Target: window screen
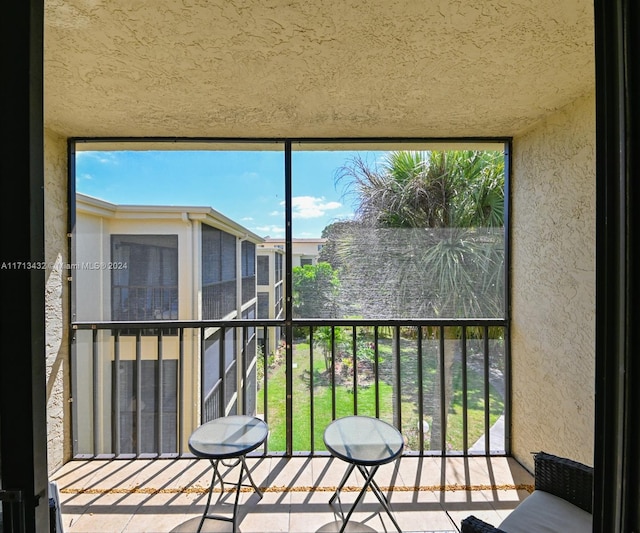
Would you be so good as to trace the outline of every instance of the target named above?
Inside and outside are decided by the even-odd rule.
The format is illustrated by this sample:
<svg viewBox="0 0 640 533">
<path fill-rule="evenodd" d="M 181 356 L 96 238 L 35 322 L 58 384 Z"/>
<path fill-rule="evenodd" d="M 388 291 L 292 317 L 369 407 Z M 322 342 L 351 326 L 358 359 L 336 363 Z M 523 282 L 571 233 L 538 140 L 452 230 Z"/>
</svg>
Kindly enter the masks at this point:
<svg viewBox="0 0 640 533">
<path fill-rule="evenodd" d="M 258 285 L 269 285 L 269 256 L 257 256 L 257 281 Z"/>
<path fill-rule="evenodd" d="M 112 270 L 112 319 L 122 321 L 145 320 L 178 320 L 178 235 L 111 235 L 111 251 L 112 261 L 127 264 L 127 269 Z"/>
</svg>

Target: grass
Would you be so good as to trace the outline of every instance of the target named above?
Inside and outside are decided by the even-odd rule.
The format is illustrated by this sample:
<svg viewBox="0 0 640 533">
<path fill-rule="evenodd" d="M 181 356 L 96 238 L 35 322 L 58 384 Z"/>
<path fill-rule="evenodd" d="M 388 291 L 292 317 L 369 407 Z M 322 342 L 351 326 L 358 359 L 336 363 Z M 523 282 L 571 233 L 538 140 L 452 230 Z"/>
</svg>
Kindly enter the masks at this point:
<svg viewBox="0 0 640 533">
<path fill-rule="evenodd" d="M 357 387 L 357 394 L 353 395 L 352 372 L 346 381 L 337 382 L 334 401 L 324 359 L 320 349 L 314 348 L 314 360 L 310 361 L 308 343 L 300 342 L 294 345 L 293 358 L 293 451 L 325 450 L 322 435 L 324 428 L 332 421 L 334 407 L 336 418 L 355 414 L 355 402 L 357 397 L 357 414 L 376 416 L 376 387 L 370 382 Z M 402 425 L 408 449 L 418 449 L 418 378 L 415 343 L 409 339 L 402 339 L 400 347 L 401 361 L 400 367 L 402 388 Z M 268 392 L 267 419 L 270 428 L 269 451 L 284 451 L 286 447 L 286 388 L 285 365 L 281 361 L 268 370 Z M 467 375 L 467 402 L 468 442 L 470 446 L 484 434 L 484 381 L 482 375 L 469 368 Z M 381 419 L 393 423 L 393 372 L 391 339 L 379 339 L 380 362 L 378 393 Z M 453 450 L 462 450 L 463 445 L 462 400 L 462 369 L 459 363 L 454 363 L 452 380 L 454 393 L 447 419 L 447 446 Z M 437 378 L 435 358 L 423 357 L 423 387 L 427 397 L 432 393 Z M 504 404 L 500 394 L 490 385 L 490 425 L 503 413 Z M 430 425 L 433 421 L 427 404 L 424 411 L 424 418 Z M 260 410 L 263 404 L 264 392 L 262 386 L 258 392 L 258 405 Z M 425 448 L 429 449 L 429 439 L 425 437 Z M 311 414 L 313 403 L 313 421 Z"/>
</svg>

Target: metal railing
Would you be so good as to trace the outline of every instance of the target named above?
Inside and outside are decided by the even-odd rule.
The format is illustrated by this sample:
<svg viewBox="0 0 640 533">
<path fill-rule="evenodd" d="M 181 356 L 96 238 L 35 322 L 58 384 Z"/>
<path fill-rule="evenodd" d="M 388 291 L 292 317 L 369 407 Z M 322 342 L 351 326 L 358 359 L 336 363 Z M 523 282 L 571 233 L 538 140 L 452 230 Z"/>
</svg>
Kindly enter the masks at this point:
<svg viewBox="0 0 640 533">
<path fill-rule="evenodd" d="M 122 457 L 177 456 L 185 454 L 188 436 L 202 422 L 228 414 L 249 414 L 261 417 L 270 425 L 270 435 L 264 454 L 324 454 L 322 431 L 331 420 L 353 414 L 374 416 L 391 422 L 405 435 L 405 454 L 504 454 L 509 452 L 509 381 L 507 329 L 505 321 L 496 319 L 432 320 L 274 320 L 247 320 L 74 323 L 72 368 L 74 455 L 78 457 Z M 276 352 L 265 350 L 273 336 L 292 327 L 291 345 L 279 338 Z M 121 336 L 119 331 L 138 331 L 135 336 Z M 293 391 L 291 402 L 286 396 L 287 389 Z M 154 330 L 155 336 L 141 335 Z M 165 335 L 176 330 L 178 335 Z"/>
<path fill-rule="evenodd" d="M 115 285 L 112 287 L 113 315 L 114 319 L 122 321 L 157 320 L 175 320 L 178 316 L 178 286 L 132 285 L 121 286 Z"/>
<path fill-rule="evenodd" d="M 202 316 L 206 319 L 219 319 L 237 309 L 236 281 L 234 280 L 213 283 L 204 285 L 202 289 Z"/>
<path fill-rule="evenodd" d="M 242 300 L 243 304 L 248 302 L 255 297 L 256 293 L 256 275 L 253 276 L 243 277 L 241 282 Z"/>
</svg>

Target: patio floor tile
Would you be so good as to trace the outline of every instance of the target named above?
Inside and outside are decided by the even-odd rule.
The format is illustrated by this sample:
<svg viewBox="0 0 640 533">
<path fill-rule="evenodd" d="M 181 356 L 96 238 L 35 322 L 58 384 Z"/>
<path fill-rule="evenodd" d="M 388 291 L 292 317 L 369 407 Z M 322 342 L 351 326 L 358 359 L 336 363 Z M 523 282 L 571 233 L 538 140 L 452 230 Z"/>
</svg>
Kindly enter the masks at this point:
<svg viewBox="0 0 640 533">
<path fill-rule="evenodd" d="M 203 512 L 211 476 L 209 461 L 188 459 L 120 460 L 71 461 L 53 475 L 61 494 L 63 524 L 67 533 L 178 533 L 196 532 Z M 497 526 L 530 492 L 519 485 L 533 483 L 532 476 L 514 460 L 502 457 L 487 459 L 481 458 L 402 457 L 399 462 L 382 466 L 374 479 L 390 500 L 394 516 L 404 533 L 458 533 L 461 519 L 473 514 Z M 349 465 L 326 456 L 285 458 L 276 456 L 267 458 L 247 457 L 247 465 L 256 484 L 264 490 L 262 500 L 247 486 L 240 493 L 239 528 L 240 533 L 326 533 L 339 531 L 342 521 L 339 504 L 328 502 Z M 346 529 L 348 533 L 393 532 L 395 527 L 372 492 L 367 492 L 354 512 Z M 220 499 L 220 486 L 214 488 L 212 513 L 230 516 L 235 496 L 231 485 L 225 484 L 225 492 Z M 363 481 L 361 474 L 355 470 L 341 493 L 342 509 L 347 513 Z M 202 532 L 230 532 L 233 526 L 230 522 L 206 520 Z M 226 482 L 236 483 L 239 466 L 222 468 Z"/>
</svg>

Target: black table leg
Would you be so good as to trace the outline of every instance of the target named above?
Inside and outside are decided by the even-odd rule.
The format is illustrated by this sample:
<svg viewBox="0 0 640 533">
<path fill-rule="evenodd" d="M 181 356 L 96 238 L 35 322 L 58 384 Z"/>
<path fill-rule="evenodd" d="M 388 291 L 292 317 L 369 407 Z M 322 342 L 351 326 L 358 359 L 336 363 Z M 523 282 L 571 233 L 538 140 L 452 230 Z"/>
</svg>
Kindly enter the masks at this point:
<svg viewBox="0 0 640 533">
<path fill-rule="evenodd" d="M 255 483 L 247 466 L 245 460 L 245 456 L 241 457 L 242 466 L 247 475 L 247 477 L 249 480 L 254 490 L 259 496 L 261 498 L 263 497 L 262 493 L 260 489 Z"/>
<path fill-rule="evenodd" d="M 354 469 L 355 468 L 355 464 L 351 463 L 348 468 L 343 477 L 334 494 L 329 501 L 331 505 L 335 499 L 339 497 L 339 494 L 341 490 L 344 486 L 347 480 Z"/>
<path fill-rule="evenodd" d="M 205 508 L 196 533 L 200 533 L 205 519 L 212 519 L 231 522 L 233 531 L 237 532 L 237 512 L 241 490 L 242 486 L 250 486 L 242 484 L 243 475 L 246 473 L 251 486 L 261 499 L 263 494 L 252 478 L 251 474 L 246 464 L 244 455 L 235 461 L 235 463 L 229 464 L 225 463 L 224 460 L 210 460 L 213 469 L 211 482 Z M 234 467 L 240 464 L 240 470 L 238 480 L 236 484 L 236 492 L 233 510 L 232 517 L 210 514 L 208 514 L 213 490 L 215 483 L 217 477 L 220 481 L 221 488 L 220 499 L 224 491 L 224 483 L 230 484 L 224 481 L 218 467 L 219 462 L 228 467 Z"/>
<path fill-rule="evenodd" d="M 372 491 L 385 510 L 398 532 L 403 533 L 395 518 L 392 511 L 388 500 L 375 481 L 374 477 L 380 465 L 375 465 L 368 470 L 363 465 L 358 465 L 358 469 L 364 477 L 365 481 L 354 503 L 345 517 L 342 508 L 340 500 L 339 500 L 341 512 L 343 519 L 343 524 L 339 533 L 343 533 L 351 516 L 357 506 L 363 498 L 368 488 L 371 487 Z M 351 463 L 348 469 L 342 479 L 338 487 L 328 503 L 332 504 L 337 498 L 339 499 L 339 494 L 356 465 Z"/>
<path fill-rule="evenodd" d="M 370 474 L 371 481 L 370 485 L 373 492 L 387 513 L 392 522 L 398 531 L 401 532 L 401 530 L 395 518 L 391 509 L 390 504 L 387 498 L 377 484 L 373 478 L 373 473 Z M 363 466 L 358 466 L 359 470 L 366 479 L 368 475 L 367 469 Z"/>
<path fill-rule="evenodd" d="M 344 520 L 343 524 L 340 530 L 340 533 L 343 533 L 346 527 L 349 520 L 355 509 L 364 496 L 367 489 L 371 483 L 376 472 L 378 468 L 378 465 L 372 467 L 365 479 L 365 482 L 355 501 Z"/>
<path fill-rule="evenodd" d="M 208 512 L 210 505 L 212 495 L 215 484 L 216 477 L 220 478 L 221 490 L 221 495 L 224 487 L 223 483 L 222 478 L 218 470 L 218 461 L 210 460 L 212 468 L 212 476 L 209 488 L 206 505 L 201 519 L 199 525 L 197 529 L 197 533 L 200 533 L 205 520 L 208 516 Z"/>
</svg>

